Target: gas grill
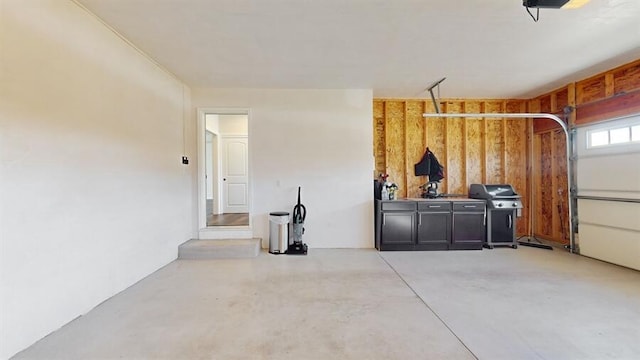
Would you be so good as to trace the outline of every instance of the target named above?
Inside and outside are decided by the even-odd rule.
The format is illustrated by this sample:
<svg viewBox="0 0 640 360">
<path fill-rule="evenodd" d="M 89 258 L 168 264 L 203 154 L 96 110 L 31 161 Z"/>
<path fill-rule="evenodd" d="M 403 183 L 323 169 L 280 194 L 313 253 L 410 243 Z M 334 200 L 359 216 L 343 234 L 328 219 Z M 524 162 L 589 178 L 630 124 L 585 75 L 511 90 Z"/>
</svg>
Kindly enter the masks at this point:
<svg viewBox="0 0 640 360">
<path fill-rule="evenodd" d="M 487 221 L 485 246 L 491 249 L 495 246 L 510 246 L 515 249 L 518 245 L 515 232 L 516 226 L 516 217 L 521 216 L 521 212 L 523 207 L 520 196 L 516 193 L 511 185 L 503 184 L 496 185 L 476 184 L 471 184 L 469 190 L 469 198 L 486 200 L 487 208 Z"/>
</svg>

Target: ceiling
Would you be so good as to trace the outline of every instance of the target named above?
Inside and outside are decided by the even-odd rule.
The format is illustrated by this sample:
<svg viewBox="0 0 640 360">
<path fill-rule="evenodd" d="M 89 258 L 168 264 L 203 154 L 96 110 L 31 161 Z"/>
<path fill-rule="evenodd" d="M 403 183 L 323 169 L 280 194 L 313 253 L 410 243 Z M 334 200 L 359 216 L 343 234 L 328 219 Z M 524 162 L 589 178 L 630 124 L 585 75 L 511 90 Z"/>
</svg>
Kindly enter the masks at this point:
<svg viewBox="0 0 640 360">
<path fill-rule="evenodd" d="M 537 23 L 527 14 L 521 0 L 474 0 L 458 1 L 436 0 L 76 0 L 190 87 L 319 89 L 372 88 L 376 97 L 424 98 L 430 96 L 424 89 L 439 78 L 447 77 L 440 87 L 440 96 L 448 98 L 530 98 L 592 75 L 640 58 L 640 0 L 592 0 L 582 8 L 573 10 L 542 9 Z"/>
</svg>

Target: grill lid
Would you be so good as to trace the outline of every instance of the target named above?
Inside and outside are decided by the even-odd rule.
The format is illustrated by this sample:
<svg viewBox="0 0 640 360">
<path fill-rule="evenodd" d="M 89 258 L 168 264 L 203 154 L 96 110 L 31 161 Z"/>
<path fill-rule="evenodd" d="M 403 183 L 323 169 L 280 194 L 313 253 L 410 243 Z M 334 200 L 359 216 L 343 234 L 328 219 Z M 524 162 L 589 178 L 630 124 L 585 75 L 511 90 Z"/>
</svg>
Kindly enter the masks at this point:
<svg viewBox="0 0 640 360">
<path fill-rule="evenodd" d="M 482 184 L 471 184 L 469 190 L 469 198 L 486 199 L 490 200 L 493 199 L 517 199 L 521 197 L 516 193 L 511 185 L 505 184 L 496 184 L 492 185 Z"/>
</svg>

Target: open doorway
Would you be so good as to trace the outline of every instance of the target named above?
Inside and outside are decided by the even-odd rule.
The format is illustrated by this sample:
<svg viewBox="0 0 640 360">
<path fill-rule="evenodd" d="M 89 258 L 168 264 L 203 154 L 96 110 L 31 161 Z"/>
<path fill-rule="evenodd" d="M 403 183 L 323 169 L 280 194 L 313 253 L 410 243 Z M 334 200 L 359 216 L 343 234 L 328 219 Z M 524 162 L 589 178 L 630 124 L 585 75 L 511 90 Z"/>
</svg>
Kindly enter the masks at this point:
<svg viewBox="0 0 640 360">
<path fill-rule="evenodd" d="M 248 110 L 217 110 L 211 109 L 200 113 L 200 126 L 199 137 L 201 145 L 200 150 L 200 180 L 199 202 L 200 206 L 200 229 L 236 229 L 249 228 L 250 224 L 250 196 L 248 156 Z"/>
</svg>

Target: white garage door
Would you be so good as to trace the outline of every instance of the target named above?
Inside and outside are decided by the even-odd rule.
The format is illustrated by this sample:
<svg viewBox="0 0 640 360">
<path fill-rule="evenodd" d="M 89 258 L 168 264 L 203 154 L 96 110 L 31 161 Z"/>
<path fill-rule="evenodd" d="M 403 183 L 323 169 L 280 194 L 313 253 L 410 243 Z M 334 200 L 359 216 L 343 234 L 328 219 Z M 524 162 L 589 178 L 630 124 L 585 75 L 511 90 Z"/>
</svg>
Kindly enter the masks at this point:
<svg viewBox="0 0 640 360">
<path fill-rule="evenodd" d="M 579 219 L 578 236 L 581 255 L 587 256 L 628 267 L 640 270 L 640 115 L 579 128 L 576 135 L 577 154 L 578 218 Z"/>
</svg>

